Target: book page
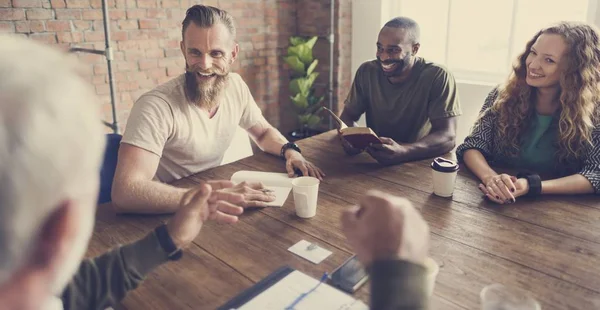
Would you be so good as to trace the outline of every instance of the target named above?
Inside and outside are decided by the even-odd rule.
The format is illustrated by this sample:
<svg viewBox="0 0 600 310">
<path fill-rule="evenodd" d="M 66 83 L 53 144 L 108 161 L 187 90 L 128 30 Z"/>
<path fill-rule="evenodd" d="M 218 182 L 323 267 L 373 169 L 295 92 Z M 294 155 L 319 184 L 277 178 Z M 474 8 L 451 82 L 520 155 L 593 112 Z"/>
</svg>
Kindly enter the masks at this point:
<svg viewBox="0 0 600 310">
<path fill-rule="evenodd" d="M 237 184 L 243 182 L 260 182 L 264 185 L 266 189 L 272 190 L 276 197 L 275 201 L 268 203 L 267 206 L 282 207 L 287 199 L 292 188 L 291 180 L 294 180 L 284 173 L 276 173 L 256 171 L 247 171 L 243 170 L 235 173 L 231 176 L 231 181 Z"/>
<path fill-rule="evenodd" d="M 242 306 L 239 310 L 281 310 L 285 309 L 289 306 L 301 295 L 308 292 L 317 285 L 319 281 L 299 271 L 293 271 L 293 272 Z M 310 293 L 294 306 L 293 310 L 311 310 L 320 309 L 343 310 L 368 310 L 368 307 L 362 301 L 354 299 L 353 297 L 335 288 L 326 283 L 322 283 L 317 289 Z"/>
</svg>

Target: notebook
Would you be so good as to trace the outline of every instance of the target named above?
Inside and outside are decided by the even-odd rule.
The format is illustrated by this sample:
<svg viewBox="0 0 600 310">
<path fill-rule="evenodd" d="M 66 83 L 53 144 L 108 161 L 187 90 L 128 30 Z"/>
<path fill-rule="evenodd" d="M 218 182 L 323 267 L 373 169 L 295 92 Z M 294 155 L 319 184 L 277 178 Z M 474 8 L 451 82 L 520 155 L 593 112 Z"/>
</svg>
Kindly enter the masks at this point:
<svg viewBox="0 0 600 310">
<path fill-rule="evenodd" d="M 292 304 L 294 310 L 309 310 L 320 309 L 343 310 L 368 310 L 368 306 L 361 301 L 325 283 L 318 284 L 320 281 L 292 268 L 286 266 L 279 269 L 255 285 L 234 298 L 217 310 L 229 310 L 233 309 L 242 310 L 281 310 L 288 309 Z M 310 291 L 305 297 L 298 301 L 298 297 Z"/>
<path fill-rule="evenodd" d="M 292 180 L 286 173 L 278 173 L 255 171 L 247 171 L 243 170 L 237 172 L 232 175 L 231 180 L 232 182 L 237 184 L 245 181 L 248 182 L 261 182 L 267 189 L 272 190 L 276 198 L 273 202 L 268 203 L 267 206 L 276 207 L 282 207 L 287 199 L 292 188 Z"/>
</svg>

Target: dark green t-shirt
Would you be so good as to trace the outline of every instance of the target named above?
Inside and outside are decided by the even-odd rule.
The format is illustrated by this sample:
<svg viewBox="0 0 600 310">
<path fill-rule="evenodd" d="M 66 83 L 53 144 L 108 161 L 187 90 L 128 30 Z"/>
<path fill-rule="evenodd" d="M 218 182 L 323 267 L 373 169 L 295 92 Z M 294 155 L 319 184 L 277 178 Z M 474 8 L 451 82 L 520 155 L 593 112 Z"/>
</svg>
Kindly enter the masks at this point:
<svg viewBox="0 0 600 310">
<path fill-rule="evenodd" d="M 408 79 L 400 84 L 392 84 L 384 74 L 377 60 L 370 61 L 362 64 L 357 71 L 351 90 L 345 102 L 345 106 L 354 114 L 359 115 L 366 113 L 367 126 L 374 130 L 377 135 L 391 138 L 400 143 L 412 143 L 427 135 L 431 128 L 431 120 L 461 115 L 460 105 L 454 78 L 444 67 L 418 57 Z"/>
<path fill-rule="evenodd" d="M 524 168 L 535 171 L 539 173 L 550 173 L 554 172 L 556 163 L 555 156 L 557 149 L 555 145 L 558 135 L 558 127 L 553 125 L 554 116 L 540 115 L 536 113 L 529 130 L 524 136 L 521 146 L 519 159 L 517 167 Z"/>
</svg>

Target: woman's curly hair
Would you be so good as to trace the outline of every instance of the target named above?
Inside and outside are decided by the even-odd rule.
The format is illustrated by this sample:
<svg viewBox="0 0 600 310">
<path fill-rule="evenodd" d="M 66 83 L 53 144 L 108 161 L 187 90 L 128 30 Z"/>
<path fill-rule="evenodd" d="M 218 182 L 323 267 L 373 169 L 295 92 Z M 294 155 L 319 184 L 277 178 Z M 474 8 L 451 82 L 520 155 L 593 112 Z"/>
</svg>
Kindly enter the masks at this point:
<svg viewBox="0 0 600 310">
<path fill-rule="evenodd" d="M 598 103 L 600 99 L 600 39 L 596 28 L 587 24 L 568 22 L 562 22 L 541 30 L 527 43 L 525 51 L 520 55 L 513 66 L 513 70 L 506 84 L 500 88 L 498 96 L 491 109 L 498 115 L 497 132 L 500 136 L 501 146 L 509 156 L 518 157 L 521 139 L 528 129 L 535 112 L 535 105 L 533 100 L 535 95 L 534 88 L 526 83 L 527 68 L 526 61 L 532 46 L 541 34 L 557 34 L 562 36 L 567 46 L 566 61 L 563 65 L 564 71 L 560 79 L 560 115 L 558 123 L 559 133 L 557 144 L 558 151 L 556 155 L 560 162 L 580 159 L 583 155 L 587 146 L 592 144 L 592 132 L 598 121 Z"/>
</svg>

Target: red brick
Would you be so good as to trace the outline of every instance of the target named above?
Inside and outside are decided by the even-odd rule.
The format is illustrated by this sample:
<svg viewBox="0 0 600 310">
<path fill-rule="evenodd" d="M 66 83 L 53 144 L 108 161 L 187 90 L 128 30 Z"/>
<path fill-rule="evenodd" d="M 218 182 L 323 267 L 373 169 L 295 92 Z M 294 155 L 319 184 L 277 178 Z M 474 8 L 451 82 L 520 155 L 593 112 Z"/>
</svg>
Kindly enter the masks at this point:
<svg viewBox="0 0 600 310">
<path fill-rule="evenodd" d="M 138 22 L 134 20 L 119 20 L 118 23 L 118 28 L 123 30 L 138 29 L 139 27 Z"/>
<path fill-rule="evenodd" d="M 102 9 L 102 0 L 91 0 L 89 1 L 92 8 L 101 9 Z M 115 1 L 113 0 L 107 0 L 107 7 L 110 8 L 114 8 L 115 6 Z"/>
<path fill-rule="evenodd" d="M 165 42 L 164 46 L 165 48 L 169 48 L 171 49 L 175 48 L 179 49 L 180 47 L 180 40 L 169 40 Z"/>
<path fill-rule="evenodd" d="M 29 33 L 30 31 L 30 22 L 26 21 L 17 21 L 16 23 L 15 21 L 16 32 L 19 33 Z"/>
<path fill-rule="evenodd" d="M 85 30 L 90 30 L 91 28 L 92 22 L 88 21 L 77 20 L 73 21 L 72 22 L 73 28 L 76 30 L 82 31 Z"/>
<path fill-rule="evenodd" d="M 58 20 L 81 20 L 82 16 L 82 14 L 81 10 L 77 9 L 56 9 L 55 12 L 57 21 Z"/>
<path fill-rule="evenodd" d="M 147 17 L 153 19 L 157 19 L 166 18 L 167 16 L 166 12 L 167 13 L 165 9 L 151 8 L 149 9 L 147 9 Z"/>
<path fill-rule="evenodd" d="M 83 41 L 83 37 L 81 33 L 79 32 L 58 32 L 56 34 L 59 43 L 79 43 Z"/>
<path fill-rule="evenodd" d="M 126 31 L 113 31 L 115 32 L 111 32 L 110 36 L 112 41 L 127 41 L 128 39 L 128 35 Z"/>
<path fill-rule="evenodd" d="M 157 69 L 153 69 L 147 70 L 148 74 L 149 77 L 157 79 L 156 78 L 166 77 L 166 69 L 164 68 L 155 68 Z"/>
<path fill-rule="evenodd" d="M 11 8 L 12 6 L 11 0 L 0 0 L 0 8 Z"/>
<path fill-rule="evenodd" d="M 121 72 L 129 72 L 137 69 L 137 67 L 136 62 L 132 62 L 125 61 L 121 62 L 116 63 L 116 71 Z"/>
<path fill-rule="evenodd" d="M 145 70 L 155 68 L 159 67 L 158 66 L 158 60 L 156 59 L 142 59 L 138 61 L 140 71 L 141 70 Z"/>
<path fill-rule="evenodd" d="M 180 75 L 181 74 L 185 72 L 184 68 L 177 66 L 170 66 L 168 67 L 167 68 L 167 76 L 171 77 Z"/>
<path fill-rule="evenodd" d="M 159 28 L 159 21 L 155 20 L 139 20 L 139 28 L 142 29 L 154 29 Z"/>
<path fill-rule="evenodd" d="M 46 22 L 47 30 L 51 32 L 70 31 L 71 31 L 71 25 L 70 21 L 56 20 L 50 20 Z"/>
<path fill-rule="evenodd" d="M 67 8 L 89 8 L 91 7 L 90 2 L 89 0 L 66 0 L 66 4 Z"/>
<path fill-rule="evenodd" d="M 106 64 L 95 64 L 93 67 L 93 71 L 95 75 L 98 75 L 107 74 L 108 71 L 107 66 Z"/>
<path fill-rule="evenodd" d="M 53 10 L 49 9 L 27 9 L 26 12 L 26 16 L 28 20 L 42 20 L 53 19 Z"/>
<path fill-rule="evenodd" d="M 115 20 L 126 19 L 126 11 L 124 10 L 118 10 L 114 9 L 109 11 L 109 17 L 111 20 Z"/>
<path fill-rule="evenodd" d="M 14 33 L 15 31 L 15 23 L 11 22 L 1 22 L 0 20 L 0 33 Z"/>
<path fill-rule="evenodd" d="M 53 33 L 35 33 L 29 35 L 29 38 L 34 39 L 34 40 L 50 44 L 55 44 L 57 43 L 57 39 L 55 34 Z"/>
<path fill-rule="evenodd" d="M 126 0 L 126 7 L 129 8 L 137 8 L 137 1 L 135 0 Z"/>
<path fill-rule="evenodd" d="M 149 49 L 145 50 L 146 59 L 147 58 L 149 59 L 154 58 L 163 58 L 164 56 L 164 50 L 162 49 L 157 48 L 155 49 Z"/>
<path fill-rule="evenodd" d="M 50 0 L 51 6 L 51 7 L 55 9 L 58 8 L 66 8 L 66 4 L 64 0 Z"/>
<path fill-rule="evenodd" d="M 137 6 L 140 8 L 157 8 L 158 6 L 157 0 L 138 0 L 137 2 Z"/>
<path fill-rule="evenodd" d="M 181 50 L 179 49 L 165 49 L 165 57 L 177 57 L 182 56 Z"/>
<path fill-rule="evenodd" d="M 42 8 L 42 1 L 40 0 L 13 0 L 13 7 L 18 8 Z"/>
<path fill-rule="evenodd" d="M 176 8 L 180 7 L 180 5 L 179 0 L 161 0 L 161 7 L 166 8 Z"/>
<path fill-rule="evenodd" d="M 99 95 L 109 94 L 110 93 L 110 89 L 109 85 L 105 84 L 100 84 L 102 85 L 97 85 L 95 86 L 96 90 L 96 94 Z"/>
<path fill-rule="evenodd" d="M 44 21 L 30 21 L 29 23 L 30 31 L 33 32 L 42 32 L 46 31 L 46 29 Z"/>
<path fill-rule="evenodd" d="M 146 18 L 147 14 L 147 10 L 145 9 L 130 9 L 126 11 L 126 15 L 127 19 L 139 19 Z"/>
<path fill-rule="evenodd" d="M 143 51 L 137 50 L 127 50 L 129 51 L 125 51 L 125 60 L 128 61 L 136 62 L 140 60 L 141 59 L 145 58 L 145 55 Z"/>
<path fill-rule="evenodd" d="M 87 31 L 85 32 L 84 33 L 84 38 L 86 42 L 98 42 L 102 41 L 103 43 L 105 36 L 104 38 L 104 33 L 99 31 Z"/>
<path fill-rule="evenodd" d="M 21 20 L 25 19 L 25 14 L 23 9 L 0 9 L 0 20 L 6 21 L 15 20 Z"/>
<path fill-rule="evenodd" d="M 103 15 L 101 10 L 90 9 L 88 10 L 82 10 L 82 19 L 85 20 L 101 20 L 103 19 Z"/>
<path fill-rule="evenodd" d="M 130 50 L 139 50 L 138 41 L 128 40 L 126 41 L 121 41 L 117 42 L 117 47 L 119 51 Z"/>
</svg>

